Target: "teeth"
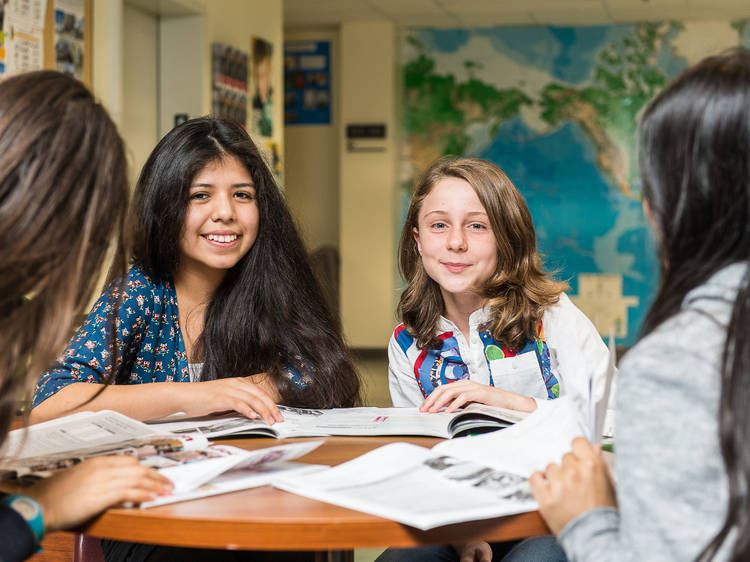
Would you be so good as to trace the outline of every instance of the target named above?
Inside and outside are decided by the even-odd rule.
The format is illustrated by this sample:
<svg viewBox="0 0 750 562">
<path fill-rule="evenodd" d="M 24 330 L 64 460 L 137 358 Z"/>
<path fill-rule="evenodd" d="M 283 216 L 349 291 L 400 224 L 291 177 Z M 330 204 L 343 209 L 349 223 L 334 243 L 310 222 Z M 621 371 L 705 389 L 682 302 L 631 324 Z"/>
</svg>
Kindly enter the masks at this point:
<svg viewBox="0 0 750 562">
<path fill-rule="evenodd" d="M 238 238 L 238 236 L 234 234 L 230 235 L 219 235 L 209 234 L 205 236 L 209 240 L 224 243 L 232 242 Z"/>
</svg>

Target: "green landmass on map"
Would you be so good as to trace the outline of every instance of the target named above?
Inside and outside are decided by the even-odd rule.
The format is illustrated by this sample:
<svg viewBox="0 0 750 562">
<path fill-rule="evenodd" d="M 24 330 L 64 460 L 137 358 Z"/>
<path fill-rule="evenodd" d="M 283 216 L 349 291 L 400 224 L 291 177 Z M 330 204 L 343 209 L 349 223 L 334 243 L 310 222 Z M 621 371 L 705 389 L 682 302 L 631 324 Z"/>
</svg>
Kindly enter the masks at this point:
<svg viewBox="0 0 750 562">
<path fill-rule="evenodd" d="M 472 122 L 490 124 L 491 135 L 495 135 L 500 124 L 518 114 L 523 105 L 533 106 L 533 100 L 517 88 L 499 89 L 476 78 L 475 73 L 482 68 L 481 63 L 466 60 L 465 65 L 469 75 L 468 80 L 459 83 L 453 75 L 440 75 L 435 72 L 435 62 L 426 53 L 425 45 L 416 37 L 408 37 L 407 41 L 419 51 L 418 57 L 404 66 L 404 128 L 410 152 L 409 158 L 418 170 L 424 170 L 436 159 L 445 155 L 464 155 L 471 140 L 466 130 Z"/>
</svg>

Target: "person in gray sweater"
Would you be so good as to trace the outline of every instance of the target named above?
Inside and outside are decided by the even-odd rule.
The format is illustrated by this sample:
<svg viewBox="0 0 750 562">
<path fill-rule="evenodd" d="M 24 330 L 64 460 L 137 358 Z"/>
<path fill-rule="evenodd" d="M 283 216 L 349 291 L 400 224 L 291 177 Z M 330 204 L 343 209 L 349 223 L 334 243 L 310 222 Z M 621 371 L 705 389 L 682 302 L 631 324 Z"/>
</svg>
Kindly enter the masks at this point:
<svg viewBox="0 0 750 562">
<path fill-rule="evenodd" d="M 747 266 L 750 253 L 750 51 L 738 50 L 706 59 L 683 73 L 652 101 L 644 114 L 640 129 L 640 160 L 645 210 L 655 233 L 661 260 L 661 284 L 643 326 L 641 338 L 621 362 L 617 394 L 616 485 L 611 484 L 600 450 L 579 437 L 562 461 L 532 475 L 531 484 L 542 515 L 572 561 L 649 560 L 750 560 L 750 499 L 750 455 L 746 454 L 750 424 L 750 280 Z"/>
</svg>

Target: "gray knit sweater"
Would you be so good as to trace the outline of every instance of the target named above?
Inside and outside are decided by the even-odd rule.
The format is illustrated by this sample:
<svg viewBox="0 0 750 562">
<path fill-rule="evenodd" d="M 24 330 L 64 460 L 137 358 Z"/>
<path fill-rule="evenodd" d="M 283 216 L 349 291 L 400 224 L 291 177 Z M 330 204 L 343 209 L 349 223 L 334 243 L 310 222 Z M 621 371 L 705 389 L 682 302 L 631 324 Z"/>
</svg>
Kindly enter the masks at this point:
<svg viewBox="0 0 750 562">
<path fill-rule="evenodd" d="M 720 271 L 685 297 L 680 311 L 633 347 L 621 363 L 618 379 L 616 449 L 617 508 L 599 508 L 580 515 L 564 528 L 559 539 L 570 561 L 692 561 L 718 531 L 725 519 L 728 496 L 727 480 L 718 442 L 717 416 L 720 392 L 720 368 L 726 328 L 737 289 L 745 269 L 744 264 L 735 264 Z M 717 560 L 726 559 L 730 549 L 723 548 Z"/>
</svg>

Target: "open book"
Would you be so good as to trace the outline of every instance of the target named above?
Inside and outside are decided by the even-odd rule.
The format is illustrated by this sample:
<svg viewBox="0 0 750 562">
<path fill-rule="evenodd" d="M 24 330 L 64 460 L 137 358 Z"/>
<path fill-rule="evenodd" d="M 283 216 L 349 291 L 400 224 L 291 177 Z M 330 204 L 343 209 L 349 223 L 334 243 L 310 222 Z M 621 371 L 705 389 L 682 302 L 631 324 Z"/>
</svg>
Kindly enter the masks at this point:
<svg viewBox="0 0 750 562">
<path fill-rule="evenodd" d="M 275 481 L 273 485 L 289 492 L 394 520 L 423 530 L 459 522 L 497 517 L 535 510 L 537 505 L 531 494 L 527 478 L 536 470 L 544 469 L 549 462 L 559 462 L 563 454 L 570 450 L 571 439 L 587 433 L 585 407 L 569 396 L 547 402 L 524 420 L 502 431 L 440 442 L 431 449 L 404 443 L 394 443 L 378 448 L 350 461 L 331 468 L 324 468 L 299 479 L 283 478 Z"/>
<path fill-rule="evenodd" d="M 93 456 L 116 454 L 138 457 L 140 463 L 157 469 L 174 483 L 173 493 L 169 496 L 160 497 L 142 506 L 156 505 L 268 484 L 273 478 L 287 471 L 305 470 L 313 466 L 287 462 L 309 452 L 321 444 L 320 440 L 249 451 L 230 446 L 210 444 L 203 435 L 177 435 L 157 429 L 113 411 L 94 412 L 82 412 L 10 432 L 3 449 L 3 457 L 0 461 L 0 478 L 26 481 L 49 476 Z"/>
<path fill-rule="evenodd" d="M 148 422 L 152 428 L 177 434 L 214 438 L 226 436 L 248 436 L 252 435 L 281 438 L 337 435 L 364 436 L 414 435 L 448 438 L 470 434 L 491 431 L 509 426 L 525 418 L 528 413 L 478 404 L 473 404 L 457 412 L 422 413 L 416 408 L 384 408 L 372 407 L 325 409 L 308 409 L 279 406 L 285 421 L 269 425 L 260 419 L 250 419 L 236 414 L 190 418 L 178 415 Z"/>
</svg>

